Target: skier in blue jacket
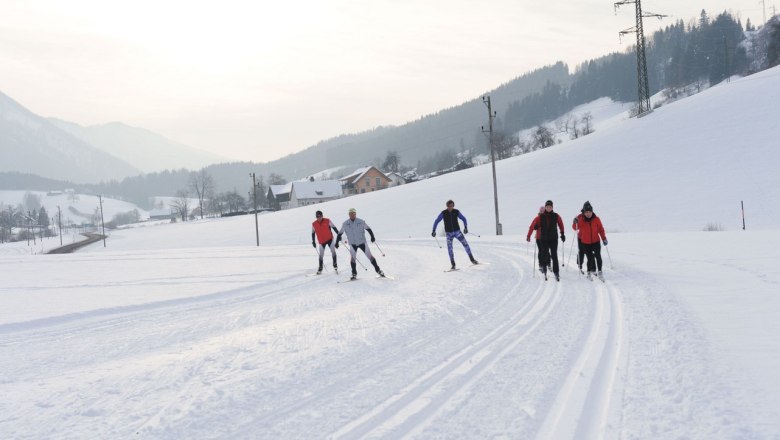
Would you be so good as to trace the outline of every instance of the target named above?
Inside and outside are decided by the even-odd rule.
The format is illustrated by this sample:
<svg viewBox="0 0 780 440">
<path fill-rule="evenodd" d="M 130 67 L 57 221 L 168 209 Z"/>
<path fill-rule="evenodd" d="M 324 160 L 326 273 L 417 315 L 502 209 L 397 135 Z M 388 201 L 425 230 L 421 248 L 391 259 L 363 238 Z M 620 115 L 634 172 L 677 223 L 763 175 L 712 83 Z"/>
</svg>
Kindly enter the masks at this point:
<svg viewBox="0 0 780 440">
<path fill-rule="evenodd" d="M 458 239 L 464 247 L 473 265 L 479 263 L 473 256 L 470 247 L 463 233 L 468 234 L 468 230 L 467 219 L 458 210 L 454 208 L 454 201 L 448 200 L 446 203 L 446 209 L 442 211 L 436 219 L 433 225 L 432 236 L 436 237 L 436 229 L 439 223 L 443 220 L 447 239 L 447 246 L 451 264 L 453 270 L 456 269 L 452 243 L 453 239 Z M 461 232 L 458 219 L 462 220 L 464 225 L 464 230 Z"/>
</svg>

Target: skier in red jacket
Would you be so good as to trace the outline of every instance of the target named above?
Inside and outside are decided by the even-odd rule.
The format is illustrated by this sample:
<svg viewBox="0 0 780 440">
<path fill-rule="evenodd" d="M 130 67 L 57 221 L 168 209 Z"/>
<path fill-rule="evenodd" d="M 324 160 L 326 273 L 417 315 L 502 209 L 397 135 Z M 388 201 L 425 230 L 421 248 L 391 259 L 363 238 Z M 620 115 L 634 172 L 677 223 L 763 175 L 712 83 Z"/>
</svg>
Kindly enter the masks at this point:
<svg viewBox="0 0 780 440">
<path fill-rule="evenodd" d="M 600 239 L 605 247 L 608 243 L 603 225 L 599 217 L 594 214 L 592 206 L 588 200 L 583 204 L 582 213 L 574 219 L 573 229 L 578 230 L 582 246 L 583 251 L 587 259 L 587 275 L 590 280 L 593 274 L 597 272 L 598 277 L 603 281 L 602 260 L 600 252 Z"/>
<path fill-rule="evenodd" d="M 333 234 L 331 233 L 331 229 L 338 234 L 339 232 L 330 219 L 323 217 L 323 212 L 318 210 L 316 213 L 316 219 L 312 224 L 312 244 L 317 250 L 317 245 L 315 242 L 315 236 L 320 245 L 319 250 L 319 267 L 316 273 L 319 274 L 323 271 L 323 259 L 325 248 L 326 246 L 330 246 L 334 270 L 338 271 L 336 251 L 333 246 Z"/>
</svg>

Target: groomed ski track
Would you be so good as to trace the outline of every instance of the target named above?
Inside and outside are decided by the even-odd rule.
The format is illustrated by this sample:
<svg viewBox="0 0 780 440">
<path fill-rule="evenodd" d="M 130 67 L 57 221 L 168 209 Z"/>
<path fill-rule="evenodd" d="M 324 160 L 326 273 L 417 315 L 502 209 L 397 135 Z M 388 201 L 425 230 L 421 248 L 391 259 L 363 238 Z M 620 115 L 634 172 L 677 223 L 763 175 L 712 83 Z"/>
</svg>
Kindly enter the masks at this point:
<svg viewBox="0 0 780 440">
<path fill-rule="evenodd" d="M 404 275 L 390 284 L 359 267 L 361 282 L 336 284 L 348 273 L 306 277 L 315 261 L 303 246 L 251 249 L 225 248 L 202 252 L 78 254 L 69 257 L 74 264 L 109 258 L 129 266 L 151 258 L 171 266 L 171 275 L 162 282 L 129 269 L 137 278 L 92 287 L 138 289 L 164 282 L 194 294 L 181 297 L 0 325 L 0 383 L 6 396 L 0 430 L 2 438 L 44 438 L 56 433 L 65 437 L 214 438 L 472 438 L 605 439 L 711 435 L 715 437 L 748 429 L 737 422 L 724 427 L 723 416 L 734 412 L 722 399 L 728 395 L 713 372 L 690 369 L 708 355 L 703 339 L 662 285 L 652 289 L 652 276 L 628 268 L 611 271 L 605 260 L 606 283 L 585 280 L 574 267 L 562 270 L 562 282 L 534 277 L 532 255 L 525 246 L 498 239 L 471 240 L 477 259 L 491 262 L 446 274 L 447 252 L 426 241 L 404 240 L 382 243 L 388 257 L 378 259 L 385 273 Z M 696 428 L 679 422 L 657 398 L 659 392 L 697 418 Z M 252 262 L 222 274 L 198 272 L 212 261 L 226 258 Z M 30 432 L 11 432 L 15 419 L 35 420 Z M 687 355 L 675 358 L 661 356 L 670 347 Z M 466 254 L 456 245 L 456 260 L 466 265 Z M 283 263 L 263 269 L 265 258 Z M 208 289 L 215 276 L 222 290 Z M 339 252 L 340 266 L 346 264 L 346 253 Z M 236 287 L 223 289 L 228 277 Z"/>
</svg>

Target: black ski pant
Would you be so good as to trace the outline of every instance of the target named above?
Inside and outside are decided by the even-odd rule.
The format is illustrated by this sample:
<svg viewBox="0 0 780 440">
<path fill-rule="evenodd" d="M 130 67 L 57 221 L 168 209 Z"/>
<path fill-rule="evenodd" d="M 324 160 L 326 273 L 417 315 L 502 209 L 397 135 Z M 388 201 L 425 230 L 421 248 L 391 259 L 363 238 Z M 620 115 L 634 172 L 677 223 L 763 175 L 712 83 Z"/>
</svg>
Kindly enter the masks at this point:
<svg viewBox="0 0 780 440">
<path fill-rule="evenodd" d="M 539 259 L 540 267 L 546 269 L 550 262 L 550 257 L 552 260 L 552 265 L 553 273 L 558 274 L 559 272 L 559 265 L 557 253 L 558 241 L 556 236 L 556 239 L 542 239 L 537 241 L 539 248 Z"/>
<path fill-rule="evenodd" d="M 583 249 L 587 258 L 587 271 L 589 272 L 602 271 L 602 260 L 600 252 L 600 243 L 598 241 L 592 244 L 583 244 Z"/>
<path fill-rule="evenodd" d="M 358 249 L 362 250 L 369 260 L 375 269 L 378 274 L 380 270 L 376 260 L 371 253 L 370 250 L 365 243 L 358 245 L 350 245 L 352 275 L 357 275 L 357 265 L 356 261 Z"/>
</svg>

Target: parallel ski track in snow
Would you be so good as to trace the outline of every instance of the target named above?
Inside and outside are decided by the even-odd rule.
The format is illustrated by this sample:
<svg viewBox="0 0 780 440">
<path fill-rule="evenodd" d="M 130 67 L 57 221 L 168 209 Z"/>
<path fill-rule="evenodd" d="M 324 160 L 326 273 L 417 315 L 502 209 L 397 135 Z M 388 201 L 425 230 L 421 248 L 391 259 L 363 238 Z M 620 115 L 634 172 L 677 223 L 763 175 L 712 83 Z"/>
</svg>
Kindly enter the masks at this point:
<svg viewBox="0 0 780 440">
<path fill-rule="evenodd" d="M 215 369 L 198 357 L 199 353 L 176 355 L 182 366 L 168 371 L 164 399 L 142 418 L 113 428 L 112 434 L 135 432 L 157 434 L 171 411 L 186 412 L 201 405 L 206 391 L 200 381 L 218 384 L 220 390 L 233 390 L 231 397 L 248 409 L 259 404 L 255 413 L 221 420 L 212 416 L 200 423 L 213 423 L 212 428 L 233 438 L 270 438 L 320 408 L 328 408 L 335 400 L 358 396 L 372 384 L 391 374 L 403 379 L 388 392 L 366 396 L 346 413 L 333 412 L 345 418 L 340 422 L 332 420 L 324 431 L 315 431 L 317 424 L 298 427 L 297 435 L 327 436 L 334 439 L 424 437 L 429 429 L 438 427 L 457 403 L 463 401 L 508 354 L 517 355 L 527 343 L 540 342 L 533 335 L 538 329 L 551 325 L 550 320 L 570 294 L 594 295 L 592 310 L 582 311 L 592 316 L 581 348 L 573 353 L 572 360 L 559 365 L 557 398 L 537 402 L 541 426 L 535 438 L 603 438 L 620 429 L 619 417 L 622 366 L 626 354 L 620 291 L 612 285 L 565 276 L 560 283 L 532 277 L 532 256 L 518 246 L 492 244 L 479 250 L 494 265 L 474 268 L 477 272 L 497 270 L 515 272 L 499 284 L 481 286 L 485 289 L 502 287 L 485 307 L 462 315 L 458 324 L 432 328 L 420 338 L 401 340 L 405 345 L 384 345 L 347 374 L 333 375 L 331 380 L 306 383 L 307 395 L 284 400 L 271 407 L 253 395 L 263 370 Z M 145 352 L 174 353 L 219 329 L 231 331 L 236 323 L 208 323 L 215 327 L 184 332 L 187 322 L 198 322 L 204 315 L 223 314 L 249 307 L 278 307 L 279 298 L 297 301 L 308 298 L 309 284 L 314 298 L 318 289 L 324 288 L 321 280 L 298 273 L 272 281 L 248 282 L 245 286 L 202 296 L 59 317 L 16 325 L 0 326 L 0 346 L 45 344 L 53 340 L 102 340 L 109 334 L 119 338 L 118 347 L 145 345 Z M 40 365 L 23 376 L 57 373 L 46 369 L 47 358 L 29 350 L 31 360 Z M 158 341 L 150 339 L 161 322 L 178 333 L 168 340 Z M 395 249 L 397 257 L 415 258 L 419 245 L 404 243 Z M 362 297 L 360 291 L 333 287 L 336 297 L 349 301 Z M 71 364 L 80 369 L 76 351 L 53 363 L 67 370 Z M 109 362 L 117 349 L 109 347 L 93 359 L 98 367 L 102 358 Z M 425 367 L 416 369 L 414 375 L 398 376 L 397 370 L 424 362 Z M 132 393 L 133 401 L 155 390 L 153 383 Z M 404 277 L 401 282 L 419 282 L 427 278 L 424 271 Z M 469 281 L 468 269 L 459 275 L 438 275 L 449 285 L 453 276 Z M 240 361 L 242 354 L 221 353 L 232 357 L 219 360 L 226 365 Z M 289 298 L 290 289 L 302 293 Z"/>
<path fill-rule="evenodd" d="M 595 316 L 585 343 L 574 365 L 564 382 L 544 422 L 537 435 L 538 439 L 600 439 L 608 436 L 617 438 L 619 433 L 609 432 L 609 422 L 621 408 L 621 387 L 618 383 L 620 374 L 625 372 L 626 351 L 624 347 L 626 336 L 624 332 L 622 302 L 619 291 L 608 282 L 604 284 L 598 281 L 594 281 L 597 299 Z"/>
<path fill-rule="evenodd" d="M 368 435 L 390 438 L 397 438 L 418 433 L 426 426 L 426 422 L 434 418 L 442 407 L 461 390 L 470 386 L 505 353 L 521 344 L 545 319 L 560 300 L 561 290 L 559 285 L 543 284 L 539 283 L 534 289 L 531 299 L 525 306 L 476 342 L 467 346 L 417 379 L 369 412 L 333 433 L 328 437 L 336 439 L 362 438 Z M 514 295 L 527 286 L 524 278 L 518 279 L 509 295 Z"/>
</svg>

